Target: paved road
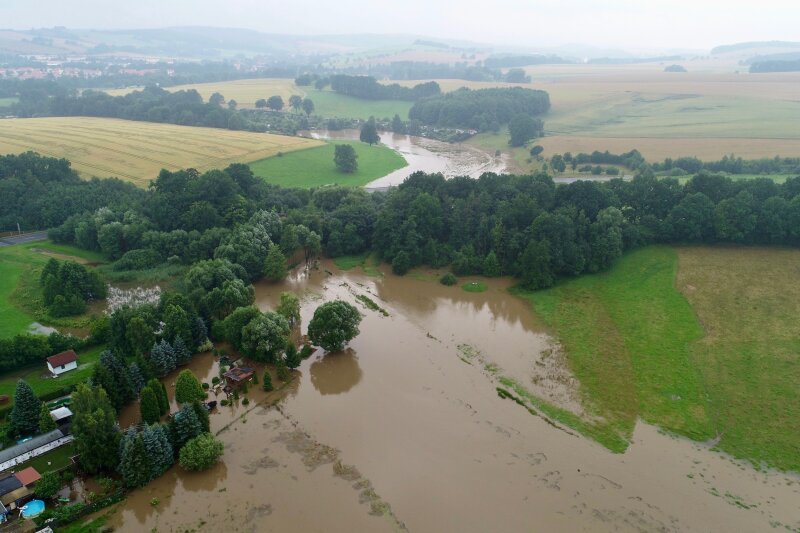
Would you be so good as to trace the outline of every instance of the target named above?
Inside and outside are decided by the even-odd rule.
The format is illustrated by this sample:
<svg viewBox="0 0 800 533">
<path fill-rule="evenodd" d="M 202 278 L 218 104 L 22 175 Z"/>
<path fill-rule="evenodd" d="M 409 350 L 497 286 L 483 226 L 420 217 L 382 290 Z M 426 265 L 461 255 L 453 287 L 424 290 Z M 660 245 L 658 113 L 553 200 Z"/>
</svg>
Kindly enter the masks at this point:
<svg viewBox="0 0 800 533">
<path fill-rule="evenodd" d="M 14 236 L 0 238 L 0 247 L 3 247 L 12 245 L 44 240 L 47 239 L 47 231 L 40 231 L 42 232 L 37 232 Z"/>
</svg>

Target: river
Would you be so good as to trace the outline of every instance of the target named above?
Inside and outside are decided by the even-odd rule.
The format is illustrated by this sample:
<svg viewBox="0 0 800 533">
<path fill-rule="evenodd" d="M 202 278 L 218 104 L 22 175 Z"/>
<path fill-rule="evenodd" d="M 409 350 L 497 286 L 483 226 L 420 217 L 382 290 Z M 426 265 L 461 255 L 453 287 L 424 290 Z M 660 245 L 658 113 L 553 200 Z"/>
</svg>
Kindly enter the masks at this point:
<svg viewBox="0 0 800 533">
<path fill-rule="evenodd" d="M 380 134 L 381 143 L 390 148 L 395 150 L 403 156 L 408 165 L 371 182 L 364 187 L 369 190 L 379 190 L 398 185 L 411 174 L 418 171 L 429 173 L 442 173 L 445 177 L 468 176 L 475 178 L 486 172 L 503 173 L 507 168 L 507 154 L 497 157 L 475 147 L 460 143 L 450 143 L 419 137 L 384 132 Z M 358 140 L 359 130 L 343 130 L 339 131 L 315 130 L 301 132 L 300 135 L 317 139 L 332 140 Z"/>
<path fill-rule="evenodd" d="M 527 303 L 507 293 L 508 281 L 490 280 L 487 292 L 473 293 L 436 283 L 434 275 L 369 277 L 355 270 L 343 273 L 326 261 L 318 272 L 295 271 L 282 284 L 257 283 L 256 304 L 263 310 L 274 308 L 281 291 L 290 290 L 301 296 L 303 329 L 320 303 L 340 297 L 358 306 L 364 316 L 360 333 L 343 353 L 315 353 L 294 372 L 295 379 L 285 389 L 267 394 L 252 388 L 249 404 L 222 408 L 211 415 L 212 428 L 227 446 L 221 462 L 209 472 L 187 473 L 176 467 L 146 487 L 133 492 L 113 514 L 109 524 L 119 531 L 402 531 L 761 531 L 800 525 L 800 476 L 758 471 L 696 443 L 665 435 L 643 422 L 637 425 L 631 446 L 625 454 L 613 454 L 597 444 L 556 427 L 496 393 L 493 368 L 537 389 L 537 393 L 569 409 L 580 410 L 579 387 L 561 360 L 557 346 L 537 322 Z M 192 360 L 191 369 L 206 382 L 216 375 L 219 365 L 211 354 L 199 354 Z M 366 308 L 356 298 L 359 294 L 373 299 L 389 316 Z M 134 405 L 123 414 L 123 425 L 137 421 Z M 172 395 L 174 375 L 164 379 Z"/>
</svg>

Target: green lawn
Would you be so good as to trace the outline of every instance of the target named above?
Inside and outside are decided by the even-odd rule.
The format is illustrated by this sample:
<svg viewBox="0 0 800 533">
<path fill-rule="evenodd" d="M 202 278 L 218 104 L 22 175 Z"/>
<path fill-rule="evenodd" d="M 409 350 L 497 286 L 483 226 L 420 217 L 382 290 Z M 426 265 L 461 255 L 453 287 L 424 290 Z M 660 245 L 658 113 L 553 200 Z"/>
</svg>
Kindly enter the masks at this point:
<svg viewBox="0 0 800 533">
<path fill-rule="evenodd" d="M 30 267 L 30 263 L 27 257 L 27 253 L 23 252 L 16 246 L 0 248 L 0 338 L 13 336 L 27 328 L 34 320 L 33 316 L 13 306 L 11 302 L 12 294 L 16 289 L 23 271 Z"/>
<path fill-rule="evenodd" d="M 18 471 L 28 467 L 33 467 L 41 474 L 50 471 L 57 471 L 62 469 L 71 464 L 70 457 L 75 454 L 74 446 L 71 442 L 52 451 L 32 459 L 14 468 Z"/>
<path fill-rule="evenodd" d="M 263 177 L 267 182 L 285 187 L 309 188 L 335 184 L 355 187 L 364 185 L 406 165 L 404 158 L 393 150 L 382 145 L 369 145 L 356 141 L 341 141 L 323 146 L 272 157 L 251 163 L 250 167 L 256 175 Z M 349 144 L 353 146 L 358 157 L 358 170 L 352 174 L 340 173 L 333 163 L 335 144 Z"/>
<path fill-rule="evenodd" d="M 91 375 L 93 367 L 99 359 L 100 353 L 104 350 L 105 346 L 97 346 L 78 353 L 78 369 L 67 372 L 56 378 L 51 377 L 44 362 L 15 371 L 6 373 L 0 376 L 0 395 L 8 395 L 12 400 L 3 407 L 7 407 L 13 404 L 13 396 L 16 384 L 19 379 L 24 379 L 33 389 L 38 397 L 76 384 L 83 381 Z"/>
<path fill-rule="evenodd" d="M 36 320 L 47 325 L 79 326 L 89 318 L 87 316 L 62 318 L 56 320 L 47 318 L 42 301 L 41 292 L 38 282 L 39 272 L 50 257 L 41 250 L 56 254 L 59 260 L 70 259 L 92 263 L 99 263 L 105 261 L 99 253 L 83 250 L 72 246 L 55 244 L 48 241 L 40 241 L 0 248 L 0 338 L 13 336 L 23 331 Z"/>
<path fill-rule="evenodd" d="M 402 119 L 407 120 L 409 111 L 414 103 L 408 101 L 394 100 L 370 100 L 357 98 L 339 94 L 329 90 L 320 91 L 313 89 L 307 89 L 307 95 L 315 104 L 314 114 L 326 117 L 355 118 L 367 119 L 371 116 L 378 118 L 391 118 L 397 113 Z"/>
</svg>

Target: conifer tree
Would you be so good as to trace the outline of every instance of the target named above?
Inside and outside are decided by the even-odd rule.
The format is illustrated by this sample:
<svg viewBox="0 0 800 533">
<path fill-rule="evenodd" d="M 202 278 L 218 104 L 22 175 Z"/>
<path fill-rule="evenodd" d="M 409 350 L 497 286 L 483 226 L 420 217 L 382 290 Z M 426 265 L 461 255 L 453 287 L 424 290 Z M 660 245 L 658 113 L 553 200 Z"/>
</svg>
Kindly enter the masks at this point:
<svg viewBox="0 0 800 533">
<path fill-rule="evenodd" d="M 182 447 L 190 440 L 203 432 L 203 426 L 191 404 L 185 404 L 178 412 L 173 415 L 170 426 L 172 436 L 173 448 L 178 450 Z"/>
<path fill-rule="evenodd" d="M 14 405 L 10 415 L 10 419 L 11 427 L 17 436 L 27 436 L 36 434 L 39 428 L 39 423 L 41 407 L 41 402 L 28 383 L 21 379 L 17 383 L 14 395 Z"/>
<path fill-rule="evenodd" d="M 141 418 L 143 422 L 150 424 L 158 422 L 161 416 L 161 409 L 157 395 L 150 386 L 147 386 L 142 389 L 140 397 L 140 408 Z"/>
<path fill-rule="evenodd" d="M 119 464 L 119 470 L 122 476 L 124 484 L 128 487 L 139 487 L 143 486 L 150 481 L 153 467 L 151 459 L 148 454 L 141 434 L 136 434 L 132 439 L 123 446 Z"/>
<path fill-rule="evenodd" d="M 155 394 L 158 401 L 160 415 L 162 416 L 168 413 L 170 409 L 169 401 L 165 386 L 157 378 L 153 378 L 147 382 L 147 386 L 151 388 Z"/>
<path fill-rule="evenodd" d="M 187 364 L 191 358 L 192 354 L 188 348 L 182 337 L 176 336 L 172 344 L 173 351 L 175 356 L 175 361 L 177 366 L 181 366 Z"/>
<path fill-rule="evenodd" d="M 159 376 L 163 376 L 176 368 L 176 360 L 174 351 L 172 347 L 167 341 L 162 339 L 159 343 L 154 344 L 150 354 L 150 359 L 155 371 Z"/>
</svg>

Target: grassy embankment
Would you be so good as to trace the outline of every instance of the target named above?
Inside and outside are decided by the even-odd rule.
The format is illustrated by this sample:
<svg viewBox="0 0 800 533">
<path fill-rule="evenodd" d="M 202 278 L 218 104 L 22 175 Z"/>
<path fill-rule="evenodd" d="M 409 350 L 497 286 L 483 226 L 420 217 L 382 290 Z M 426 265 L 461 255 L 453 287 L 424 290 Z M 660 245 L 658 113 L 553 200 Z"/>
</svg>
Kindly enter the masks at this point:
<svg viewBox="0 0 800 533">
<path fill-rule="evenodd" d="M 356 255 L 341 256 L 334 258 L 333 261 L 337 268 L 346 271 L 359 267 L 367 275 L 373 277 L 380 277 L 384 275 L 380 268 L 381 262 L 377 254 L 373 252 Z"/>
<path fill-rule="evenodd" d="M 335 184 L 355 187 L 362 186 L 393 171 L 405 167 L 406 163 L 402 156 L 393 150 L 381 145 L 369 145 L 356 141 L 337 141 L 323 146 L 281 156 L 268 158 L 251 164 L 251 168 L 255 174 L 264 178 L 267 182 L 285 187 L 309 188 Z M 336 168 L 334 162 L 335 144 L 348 144 L 354 147 L 358 158 L 358 170 L 352 174 L 341 173 Z"/>
<path fill-rule="evenodd" d="M 232 163 L 245 163 L 284 153 L 322 145 L 320 141 L 295 137 L 219 129 L 90 117 L 51 117 L 0 121 L 0 153 L 18 153 L 29 150 L 48 156 L 70 159 L 73 167 L 85 178 L 96 176 L 103 178 L 115 176 L 145 188 L 163 169 L 174 171 L 184 168 L 194 168 L 201 171 L 224 168 Z"/>
<path fill-rule="evenodd" d="M 800 309 L 800 288 L 796 267 L 800 252 L 792 250 L 651 247 L 625 255 L 610 272 L 568 280 L 549 290 L 524 294 L 564 347 L 571 369 L 580 381 L 583 404 L 596 421 L 585 420 L 557 412 L 549 414 L 618 452 L 614 437 L 629 439 L 638 418 L 680 435 L 703 441 L 719 437 L 718 448 L 739 458 L 784 469 L 800 470 L 796 444 L 800 434 L 800 394 L 796 386 L 800 376 L 797 364 L 800 330 L 794 318 Z"/>
</svg>

